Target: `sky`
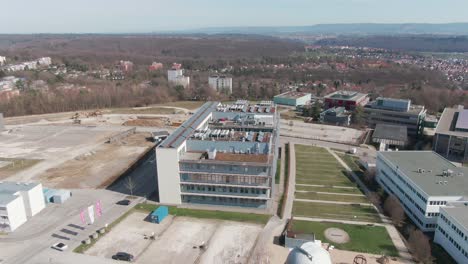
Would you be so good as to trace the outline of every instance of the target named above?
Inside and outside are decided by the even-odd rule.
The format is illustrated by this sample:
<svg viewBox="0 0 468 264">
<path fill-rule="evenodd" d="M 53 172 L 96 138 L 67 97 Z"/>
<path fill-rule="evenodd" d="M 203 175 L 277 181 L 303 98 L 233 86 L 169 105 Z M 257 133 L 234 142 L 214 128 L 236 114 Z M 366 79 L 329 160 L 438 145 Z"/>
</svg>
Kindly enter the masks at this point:
<svg viewBox="0 0 468 264">
<path fill-rule="evenodd" d="M 468 22 L 468 0 L 309 0 L 123 0 L 0 0 L 0 33 L 138 33 L 194 29 L 210 27 L 269 26 L 299 26 L 336 23 L 435 23 Z"/>
</svg>

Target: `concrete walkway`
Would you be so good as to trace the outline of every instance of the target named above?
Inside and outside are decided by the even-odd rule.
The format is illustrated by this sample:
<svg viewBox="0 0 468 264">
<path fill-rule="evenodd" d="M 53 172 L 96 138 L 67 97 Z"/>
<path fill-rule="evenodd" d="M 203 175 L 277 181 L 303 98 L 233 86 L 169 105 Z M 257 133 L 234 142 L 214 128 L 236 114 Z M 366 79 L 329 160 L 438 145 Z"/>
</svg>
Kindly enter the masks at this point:
<svg viewBox="0 0 468 264">
<path fill-rule="evenodd" d="M 372 206 L 372 204 L 368 203 L 362 203 L 348 202 L 330 201 L 322 200 L 318 200 L 300 199 L 294 199 L 294 201 L 305 202 L 317 203 L 330 204 L 347 205 L 356 205 L 358 204 L 364 206 Z"/>
<path fill-rule="evenodd" d="M 324 194 L 335 195 L 348 196 L 359 197 L 363 197 L 366 195 L 360 194 L 353 194 L 341 193 L 325 192 L 306 191 L 302 190 L 296 190 L 297 193 L 311 193 Z"/>
</svg>

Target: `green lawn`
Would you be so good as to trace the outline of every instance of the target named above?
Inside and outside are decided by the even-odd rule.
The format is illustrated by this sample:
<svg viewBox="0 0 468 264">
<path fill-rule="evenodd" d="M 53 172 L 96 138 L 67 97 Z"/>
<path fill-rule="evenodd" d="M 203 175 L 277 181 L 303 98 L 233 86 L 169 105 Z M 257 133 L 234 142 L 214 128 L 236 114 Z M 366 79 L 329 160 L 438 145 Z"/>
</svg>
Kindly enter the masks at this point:
<svg viewBox="0 0 468 264">
<path fill-rule="evenodd" d="M 353 221 L 375 222 L 379 223 L 381 220 L 376 212 L 373 207 L 369 206 L 361 206 L 352 204 L 348 205 L 334 204 L 325 203 L 305 202 L 295 201 L 293 205 L 293 216 L 305 217 L 346 220 Z"/>
<path fill-rule="evenodd" d="M 281 159 L 278 159 L 277 162 L 276 170 L 275 179 L 275 184 L 279 184 L 280 182 L 281 166 Z"/>
<path fill-rule="evenodd" d="M 398 256 L 398 253 L 391 240 L 385 228 L 378 226 L 370 226 L 352 225 L 336 223 L 332 223 L 301 221 L 295 220 L 293 226 L 293 231 L 304 233 L 315 233 L 316 238 L 324 242 L 333 244 L 338 249 L 375 254 L 380 254 L 384 253 L 390 256 Z M 328 228 L 332 228 L 333 227 L 345 230 L 350 237 L 350 242 L 343 244 L 339 244 L 333 243 L 327 240 L 324 235 L 324 231 Z"/>
<path fill-rule="evenodd" d="M 296 183 L 303 184 L 331 185 L 340 186 L 355 186 L 357 185 L 348 178 L 344 169 L 338 162 L 326 149 L 317 147 L 309 146 L 296 145 Z"/>
<path fill-rule="evenodd" d="M 248 213 L 229 212 L 223 211 L 202 210 L 182 208 L 178 208 L 173 206 L 169 206 L 169 214 L 177 216 L 182 216 L 198 218 L 213 219 L 225 220 L 241 222 L 247 222 L 265 225 L 271 217 L 271 215 L 256 214 Z M 136 210 L 144 211 L 149 213 L 155 210 L 159 205 L 147 204 L 139 204 L 135 206 Z"/>
<path fill-rule="evenodd" d="M 317 192 L 327 192 L 334 193 L 353 194 L 362 194 L 362 193 L 359 189 L 355 188 L 334 188 L 330 186 L 323 187 L 307 186 L 296 185 L 296 190 L 304 191 Z"/>
<path fill-rule="evenodd" d="M 313 192 L 296 192 L 295 194 L 295 198 L 298 199 L 318 200 L 333 201 L 343 202 L 360 203 L 369 203 L 369 202 L 365 196 L 352 196 L 348 195 L 328 194 L 324 194 Z"/>
</svg>

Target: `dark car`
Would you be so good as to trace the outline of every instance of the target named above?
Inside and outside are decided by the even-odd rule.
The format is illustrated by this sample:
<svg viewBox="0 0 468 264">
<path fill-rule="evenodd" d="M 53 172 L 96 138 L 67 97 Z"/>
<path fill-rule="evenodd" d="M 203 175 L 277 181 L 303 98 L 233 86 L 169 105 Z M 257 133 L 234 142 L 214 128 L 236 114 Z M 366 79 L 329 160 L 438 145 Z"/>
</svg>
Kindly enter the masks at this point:
<svg viewBox="0 0 468 264">
<path fill-rule="evenodd" d="M 118 201 L 117 204 L 119 205 L 123 205 L 128 206 L 131 202 L 132 201 L 126 199 L 124 200 Z"/>
<path fill-rule="evenodd" d="M 117 260 L 128 261 L 130 262 L 134 260 L 134 256 L 128 253 L 124 252 L 119 252 L 112 256 L 112 259 Z"/>
</svg>

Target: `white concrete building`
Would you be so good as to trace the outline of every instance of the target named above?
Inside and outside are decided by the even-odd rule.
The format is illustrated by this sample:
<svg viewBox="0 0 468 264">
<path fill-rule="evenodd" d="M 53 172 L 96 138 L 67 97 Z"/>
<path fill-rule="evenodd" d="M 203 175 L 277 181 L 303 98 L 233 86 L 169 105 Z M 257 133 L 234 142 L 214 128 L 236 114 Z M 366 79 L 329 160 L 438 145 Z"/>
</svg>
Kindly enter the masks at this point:
<svg viewBox="0 0 468 264">
<path fill-rule="evenodd" d="M 468 203 L 452 203 L 454 204 L 449 204 L 445 207 L 440 207 L 440 215 L 437 224 L 438 224 L 434 238 L 434 242 L 439 244 L 459 263 L 468 263 Z"/>
<path fill-rule="evenodd" d="M 0 182 L 0 231 L 11 232 L 21 225 L 26 222 L 27 218 L 31 218 L 45 208 L 45 204 L 42 186 L 40 183 L 26 183 L 4 182 Z"/>
<path fill-rule="evenodd" d="M 209 86 L 211 88 L 217 91 L 218 92 L 228 92 L 230 95 L 232 92 L 232 78 L 230 77 L 225 76 L 221 76 L 215 75 L 217 76 L 210 76 L 208 80 Z"/>
<path fill-rule="evenodd" d="M 52 62 L 52 61 L 50 57 L 42 57 L 38 59 L 37 62 L 39 65 L 44 66 L 48 66 L 53 63 Z"/>
<path fill-rule="evenodd" d="M 6 57 L 2 56 L 0 56 L 0 66 L 3 66 L 6 62 Z"/>
<path fill-rule="evenodd" d="M 173 84 L 176 85 L 180 85 L 186 88 L 190 85 L 190 77 L 186 76 L 184 76 L 184 70 L 182 69 L 180 64 L 173 64 L 172 68 L 168 70 L 168 81 Z"/>
<path fill-rule="evenodd" d="M 387 193 L 395 195 L 400 201 L 408 217 L 424 232 L 434 232 L 437 225 L 437 218 L 440 212 L 440 208 L 452 202 L 466 201 L 466 196 L 468 193 L 468 168 L 461 167 L 457 167 L 453 164 L 435 152 L 429 151 L 397 151 L 393 152 L 379 152 L 376 163 L 377 171 L 376 179 L 379 184 Z"/>
</svg>

